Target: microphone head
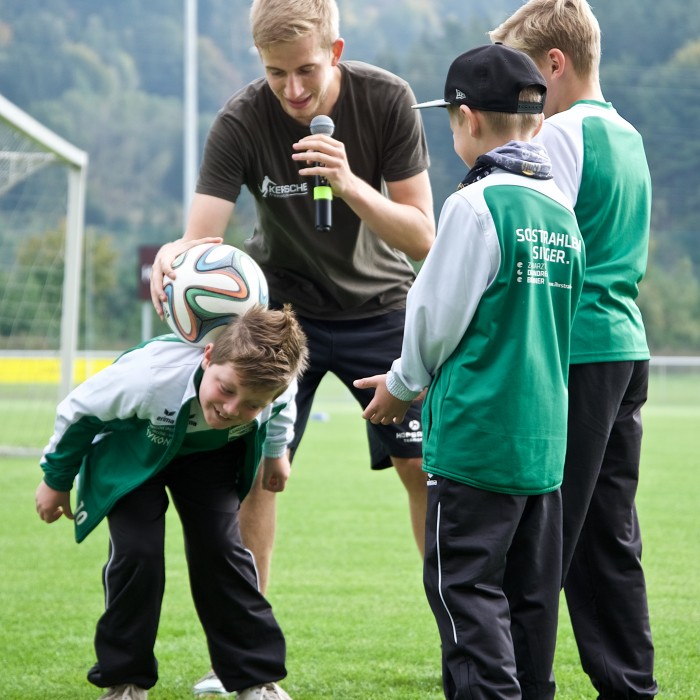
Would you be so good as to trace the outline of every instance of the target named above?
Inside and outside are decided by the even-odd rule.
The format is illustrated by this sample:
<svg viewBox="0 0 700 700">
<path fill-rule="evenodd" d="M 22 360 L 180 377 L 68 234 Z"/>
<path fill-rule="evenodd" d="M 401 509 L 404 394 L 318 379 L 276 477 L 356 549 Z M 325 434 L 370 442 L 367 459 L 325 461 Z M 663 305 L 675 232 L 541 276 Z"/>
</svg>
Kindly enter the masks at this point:
<svg viewBox="0 0 700 700">
<path fill-rule="evenodd" d="M 334 131 L 334 123 L 332 119 L 325 115 L 318 115 L 312 119 L 310 123 L 310 130 L 311 134 L 325 134 L 331 137 Z"/>
</svg>

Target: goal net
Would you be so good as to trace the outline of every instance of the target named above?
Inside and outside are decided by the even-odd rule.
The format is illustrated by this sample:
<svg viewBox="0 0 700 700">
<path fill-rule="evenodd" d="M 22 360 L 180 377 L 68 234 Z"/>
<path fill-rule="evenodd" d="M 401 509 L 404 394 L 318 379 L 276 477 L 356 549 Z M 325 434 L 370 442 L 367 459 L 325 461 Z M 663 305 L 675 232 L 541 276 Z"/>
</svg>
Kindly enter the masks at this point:
<svg viewBox="0 0 700 700">
<path fill-rule="evenodd" d="M 73 387 L 78 328 L 87 154 L 64 140 L 0 95 L 0 454 L 38 454 L 50 436 L 57 402 Z"/>
</svg>

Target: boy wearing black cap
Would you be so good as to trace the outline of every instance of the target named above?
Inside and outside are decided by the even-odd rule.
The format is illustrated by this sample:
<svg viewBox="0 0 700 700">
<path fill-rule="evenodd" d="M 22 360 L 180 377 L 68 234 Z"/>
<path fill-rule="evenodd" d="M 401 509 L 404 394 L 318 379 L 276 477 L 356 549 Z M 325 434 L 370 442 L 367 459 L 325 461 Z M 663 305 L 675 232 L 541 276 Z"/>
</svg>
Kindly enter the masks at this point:
<svg viewBox="0 0 700 700">
<path fill-rule="evenodd" d="M 448 72 L 443 98 L 416 107 L 443 106 L 448 110 L 455 151 L 471 169 L 461 188 L 447 199 L 440 215 L 437 238 L 408 296 L 403 351 L 388 374 L 357 380 L 357 386 L 377 389 L 363 416 L 376 424 L 400 420 L 413 399 L 428 387 L 424 403 L 424 470 L 428 472 L 428 505 L 424 586 L 441 635 L 444 693 L 449 700 L 467 697 L 482 700 L 551 699 L 555 694 L 552 667 L 556 637 L 561 565 L 561 484 L 566 441 L 569 333 L 579 297 L 585 264 L 582 240 L 571 205 L 551 179 L 549 158 L 544 148 L 529 142 L 541 127 L 546 84 L 533 62 L 523 53 L 499 44 L 474 48 L 455 59 Z"/>
</svg>

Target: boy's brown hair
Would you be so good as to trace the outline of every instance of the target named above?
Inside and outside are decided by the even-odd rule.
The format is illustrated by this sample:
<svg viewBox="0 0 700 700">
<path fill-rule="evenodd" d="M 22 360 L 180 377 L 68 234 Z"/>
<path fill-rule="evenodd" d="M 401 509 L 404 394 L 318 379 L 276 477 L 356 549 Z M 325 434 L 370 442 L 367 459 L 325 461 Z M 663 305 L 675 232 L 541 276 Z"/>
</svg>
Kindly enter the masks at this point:
<svg viewBox="0 0 700 700">
<path fill-rule="evenodd" d="M 264 388 L 278 388 L 282 391 L 304 372 L 308 363 L 308 353 L 306 337 L 288 303 L 280 310 L 273 310 L 260 306 L 254 307 L 242 315 L 233 318 L 215 340 L 211 352 L 211 364 L 231 363 L 239 374 L 239 380 L 242 385 Z"/>
<path fill-rule="evenodd" d="M 598 78 L 601 51 L 600 30 L 599 24 L 586 0 L 529 0 L 504 22 L 488 34 L 493 42 L 500 42 L 527 53 L 536 63 L 545 58 L 549 50 L 555 48 L 560 50 L 569 58 L 577 75 L 582 78 Z"/>
</svg>

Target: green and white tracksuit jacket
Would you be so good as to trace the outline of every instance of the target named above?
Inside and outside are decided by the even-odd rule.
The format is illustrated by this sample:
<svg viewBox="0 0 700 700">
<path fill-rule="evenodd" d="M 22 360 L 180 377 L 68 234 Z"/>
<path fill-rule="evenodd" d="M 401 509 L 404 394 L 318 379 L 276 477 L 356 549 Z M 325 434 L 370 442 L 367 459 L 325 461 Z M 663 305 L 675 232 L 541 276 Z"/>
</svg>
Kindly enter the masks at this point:
<svg viewBox="0 0 700 700">
<path fill-rule="evenodd" d="M 202 449 L 221 447 L 234 440 L 243 439 L 247 444 L 243 465 L 231 465 L 240 468 L 239 495 L 242 500 L 253 483 L 261 456 L 278 457 L 284 454 L 293 436 L 296 382 L 272 404 L 264 409 L 252 424 L 225 430 L 211 430 L 204 423 L 197 395 L 202 376 L 202 349 L 185 344 L 172 334 L 156 338 L 126 352 L 112 364 L 77 387 L 58 407 L 54 433 L 43 453 L 41 464 L 47 485 L 59 491 L 70 491 L 77 477 L 77 495 L 74 509 L 76 541 L 80 542 L 96 527 L 120 498 L 142 484 L 165 467 L 180 451 L 188 431 L 197 431 L 218 444 L 209 444 Z"/>
<path fill-rule="evenodd" d="M 636 304 L 639 284 L 646 271 L 650 231 L 651 179 L 641 136 L 632 125 L 620 116 L 609 102 L 591 101 L 576 101 L 570 108 L 547 119 L 535 141 L 544 145 L 552 161 L 552 174 L 556 183 L 573 204 L 586 249 L 586 271 L 581 298 L 572 331 L 571 364 L 648 360 L 650 356 L 641 313 Z"/>
<path fill-rule="evenodd" d="M 402 353 L 387 377 L 387 388 L 397 399 L 412 400 L 425 386 L 429 387 L 423 405 L 423 470 L 491 492 L 533 496 L 554 491 L 561 485 L 566 444 L 568 395 L 567 391 L 570 332 L 581 289 L 585 265 L 585 250 L 572 206 L 550 176 L 534 175 L 515 158 L 510 171 L 496 167 L 447 198 L 440 215 L 436 239 L 408 295 Z M 523 152 L 540 159 L 539 165 L 549 174 L 549 160 L 543 148 L 512 142 L 486 156 Z"/>
</svg>

